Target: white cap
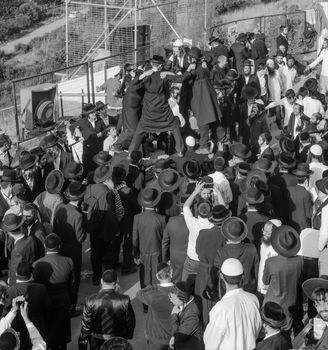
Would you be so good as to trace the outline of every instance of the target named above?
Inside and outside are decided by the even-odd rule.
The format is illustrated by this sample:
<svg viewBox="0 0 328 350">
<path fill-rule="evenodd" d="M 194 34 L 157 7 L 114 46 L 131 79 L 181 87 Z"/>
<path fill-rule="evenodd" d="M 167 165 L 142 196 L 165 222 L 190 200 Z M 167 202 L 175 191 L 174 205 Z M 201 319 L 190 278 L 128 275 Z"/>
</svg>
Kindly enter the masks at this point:
<svg viewBox="0 0 328 350">
<path fill-rule="evenodd" d="M 178 47 L 182 47 L 183 45 L 183 43 L 181 39 L 177 39 L 173 42 L 173 46 Z"/>
<path fill-rule="evenodd" d="M 298 99 L 293 103 L 296 104 L 297 104 L 303 107 L 304 107 L 304 104 L 302 100 Z"/>
<path fill-rule="evenodd" d="M 120 70 L 121 70 L 120 66 L 116 66 L 112 68 L 111 71 L 111 72 L 113 75 L 114 76 L 118 74 L 119 74 Z"/>
<path fill-rule="evenodd" d="M 196 143 L 196 141 L 194 137 L 192 136 L 188 136 L 185 140 L 186 145 L 190 147 L 194 147 Z"/>
<path fill-rule="evenodd" d="M 257 99 L 256 98 L 255 103 L 260 105 L 264 105 L 264 103 L 262 99 Z"/>
<path fill-rule="evenodd" d="M 233 276 L 238 276 L 242 275 L 244 271 L 241 263 L 238 259 L 232 258 L 227 258 L 223 263 L 221 267 L 221 272 L 226 276 L 235 277 Z"/>
<path fill-rule="evenodd" d="M 315 144 L 311 146 L 310 151 L 313 155 L 318 157 L 322 156 L 323 150 L 322 152 L 322 147 L 320 145 L 316 144 Z"/>
<path fill-rule="evenodd" d="M 270 222 L 277 227 L 278 227 L 282 226 L 282 222 L 280 220 L 276 219 L 272 219 L 268 221 Z"/>
</svg>

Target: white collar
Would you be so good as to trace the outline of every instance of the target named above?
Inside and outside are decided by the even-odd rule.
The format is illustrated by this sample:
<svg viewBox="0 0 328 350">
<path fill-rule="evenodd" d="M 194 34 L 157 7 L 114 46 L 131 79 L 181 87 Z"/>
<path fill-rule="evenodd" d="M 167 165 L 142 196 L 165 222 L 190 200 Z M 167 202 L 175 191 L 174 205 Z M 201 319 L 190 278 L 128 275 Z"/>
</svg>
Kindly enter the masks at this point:
<svg viewBox="0 0 328 350">
<path fill-rule="evenodd" d="M 26 236 L 23 234 L 22 235 L 22 236 L 16 239 L 14 239 L 14 244 L 15 244 L 20 240 Z"/>
<path fill-rule="evenodd" d="M 47 251 L 46 254 L 47 255 L 51 255 L 58 254 L 58 252 Z"/>
<path fill-rule="evenodd" d="M 244 289 L 240 288 L 236 288 L 238 289 L 234 289 L 227 292 L 225 294 L 221 299 L 222 300 L 225 298 L 229 297 L 235 294 L 238 294 Z"/>
<path fill-rule="evenodd" d="M 21 280 L 17 278 L 16 279 L 16 283 L 24 283 L 28 282 L 33 281 L 33 280 L 32 276 L 30 279 L 26 280 Z"/>
<path fill-rule="evenodd" d="M 160 283 L 160 286 L 163 287 L 170 287 L 174 285 L 172 282 L 166 282 L 164 283 Z"/>
<path fill-rule="evenodd" d="M 270 338 L 271 337 L 275 335 L 280 333 L 280 330 L 277 330 L 277 331 L 269 335 L 266 335 L 264 339 Z"/>
</svg>

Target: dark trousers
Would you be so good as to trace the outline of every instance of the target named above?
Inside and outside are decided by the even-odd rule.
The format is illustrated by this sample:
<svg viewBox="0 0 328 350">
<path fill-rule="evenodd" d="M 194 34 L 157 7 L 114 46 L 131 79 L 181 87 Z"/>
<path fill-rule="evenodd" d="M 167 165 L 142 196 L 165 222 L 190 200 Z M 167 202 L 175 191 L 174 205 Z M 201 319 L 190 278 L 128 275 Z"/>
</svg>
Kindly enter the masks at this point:
<svg viewBox="0 0 328 350">
<path fill-rule="evenodd" d="M 145 349 L 150 350 L 167 350 L 169 349 L 169 345 L 162 345 L 157 343 L 156 340 L 148 339 L 147 342 L 147 348 Z"/>
<path fill-rule="evenodd" d="M 320 277 L 319 276 L 319 270 L 318 259 L 313 258 L 303 257 L 303 281 L 306 281 L 307 279 Z M 310 299 L 308 297 L 308 308 L 307 312 L 309 319 L 314 318 L 317 314 L 316 307 L 315 309 L 314 302 Z M 304 298 L 304 293 L 303 296 Z"/>
<path fill-rule="evenodd" d="M 193 260 L 191 259 L 187 256 L 183 266 L 182 277 L 182 281 L 184 281 L 188 283 L 192 292 L 194 292 L 194 289 L 196 277 L 197 274 L 199 269 L 200 263 L 199 261 Z"/>
<path fill-rule="evenodd" d="M 147 133 L 142 127 L 139 123 L 134 135 L 131 143 L 129 149 L 129 151 L 130 155 L 133 150 L 138 150 L 140 145 L 141 145 L 143 139 L 146 135 Z M 183 150 L 183 140 L 180 131 L 179 125 L 176 125 L 172 131 L 171 129 L 171 134 L 173 135 L 175 142 L 175 147 L 177 152 L 182 152 Z"/>
<path fill-rule="evenodd" d="M 220 137 L 221 137 L 221 127 L 218 122 L 212 122 L 214 123 L 207 124 L 200 126 L 199 127 L 200 139 L 199 143 L 201 148 L 206 148 L 208 147 L 209 137 L 209 133 L 210 129 L 212 133 L 212 138 L 214 142 L 218 142 Z"/>
</svg>

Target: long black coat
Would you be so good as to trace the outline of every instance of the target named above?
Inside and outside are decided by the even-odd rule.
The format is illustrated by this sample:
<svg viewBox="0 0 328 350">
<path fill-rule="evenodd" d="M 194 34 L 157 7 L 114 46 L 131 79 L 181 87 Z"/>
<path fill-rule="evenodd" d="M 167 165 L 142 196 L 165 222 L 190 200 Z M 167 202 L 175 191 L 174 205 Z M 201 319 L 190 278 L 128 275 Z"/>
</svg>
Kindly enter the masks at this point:
<svg viewBox="0 0 328 350">
<path fill-rule="evenodd" d="M 241 74 L 242 74 L 243 69 L 243 65 L 244 61 L 250 57 L 250 54 L 245 46 L 245 45 L 240 42 L 236 42 L 231 45 L 230 53 L 230 57 L 233 57 L 234 59 L 234 68 L 236 68 L 238 73 Z"/>
<path fill-rule="evenodd" d="M 220 121 L 222 117 L 221 111 L 217 100 L 217 96 L 215 91 L 213 87 L 210 82 L 210 73 L 208 69 L 201 66 L 197 66 L 196 70 L 192 71 L 193 78 L 193 82 L 191 102 L 191 107 L 194 114 L 197 120 L 198 127 L 208 124 L 213 122 Z"/>
<path fill-rule="evenodd" d="M 48 345 L 51 347 L 56 344 L 65 344 L 71 341 L 70 309 L 73 291 L 74 272 L 73 261 L 69 258 L 56 254 L 48 254 L 38 260 L 33 264 L 34 270 L 33 272 L 34 280 L 43 284 L 46 286 L 52 304 L 52 308 L 49 331 L 49 336 Z"/>
<path fill-rule="evenodd" d="M 216 257 L 218 249 L 223 248 L 225 241 L 220 226 L 216 225 L 210 229 L 200 230 L 196 243 L 196 250 L 200 263 L 199 269 L 195 281 L 195 294 L 201 303 L 201 310 L 205 327 L 209 321 L 209 312 L 215 304 L 217 300 L 212 300 L 211 296 L 207 296 L 206 292 L 212 293 L 217 279 L 216 269 L 214 269 L 214 261 Z"/>
<path fill-rule="evenodd" d="M 176 216 L 170 218 L 166 226 L 163 234 L 162 245 L 162 253 L 163 261 L 166 262 L 170 261 L 173 271 L 173 275 L 172 279 L 175 283 L 181 281 L 183 266 L 185 260 L 187 255 L 187 247 L 188 243 L 189 231 L 186 225 L 184 217 L 181 213 L 180 215 Z"/>
<path fill-rule="evenodd" d="M 264 41 L 260 39 L 255 39 L 252 45 L 252 56 L 251 56 L 254 61 L 255 65 L 255 69 L 257 69 L 258 64 L 260 60 L 262 60 L 266 58 L 268 53 L 267 47 Z"/>
<path fill-rule="evenodd" d="M 168 99 L 170 95 L 170 82 L 182 82 L 190 77 L 190 73 L 186 71 L 183 75 L 168 76 L 164 80 L 160 76 L 160 72 L 158 71 L 147 77 L 142 80 L 142 86 L 146 90 L 142 102 L 143 106 L 142 111 L 142 115 L 139 123 L 145 132 L 161 132 L 170 131 L 179 125 L 179 119 L 174 116 L 168 102 Z"/>
</svg>

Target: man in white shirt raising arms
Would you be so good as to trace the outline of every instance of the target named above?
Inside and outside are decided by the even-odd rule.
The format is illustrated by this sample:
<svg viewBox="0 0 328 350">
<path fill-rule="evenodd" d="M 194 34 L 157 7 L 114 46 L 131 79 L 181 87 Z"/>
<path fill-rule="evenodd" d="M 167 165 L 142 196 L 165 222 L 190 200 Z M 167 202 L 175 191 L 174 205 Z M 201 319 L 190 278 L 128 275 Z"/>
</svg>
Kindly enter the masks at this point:
<svg viewBox="0 0 328 350">
<path fill-rule="evenodd" d="M 229 350 L 233 349 L 244 350 L 253 350 L 256 345 L 256 340 L 260 331 L 262 324 L 259 308 L 259 303 L 256 296 L 243 290 L 240 286 L 243 275 L 243 267 L 241 263 L 238 259 L 229 258 L 223 262 L 220 273 L 220 277 L 223 281 L 226 288 L 226 293 L 218 303 L 211 310 L 209 316 L 209 323 L 206 328 L 204 335 L 205 350 Z"/>
</svg>

